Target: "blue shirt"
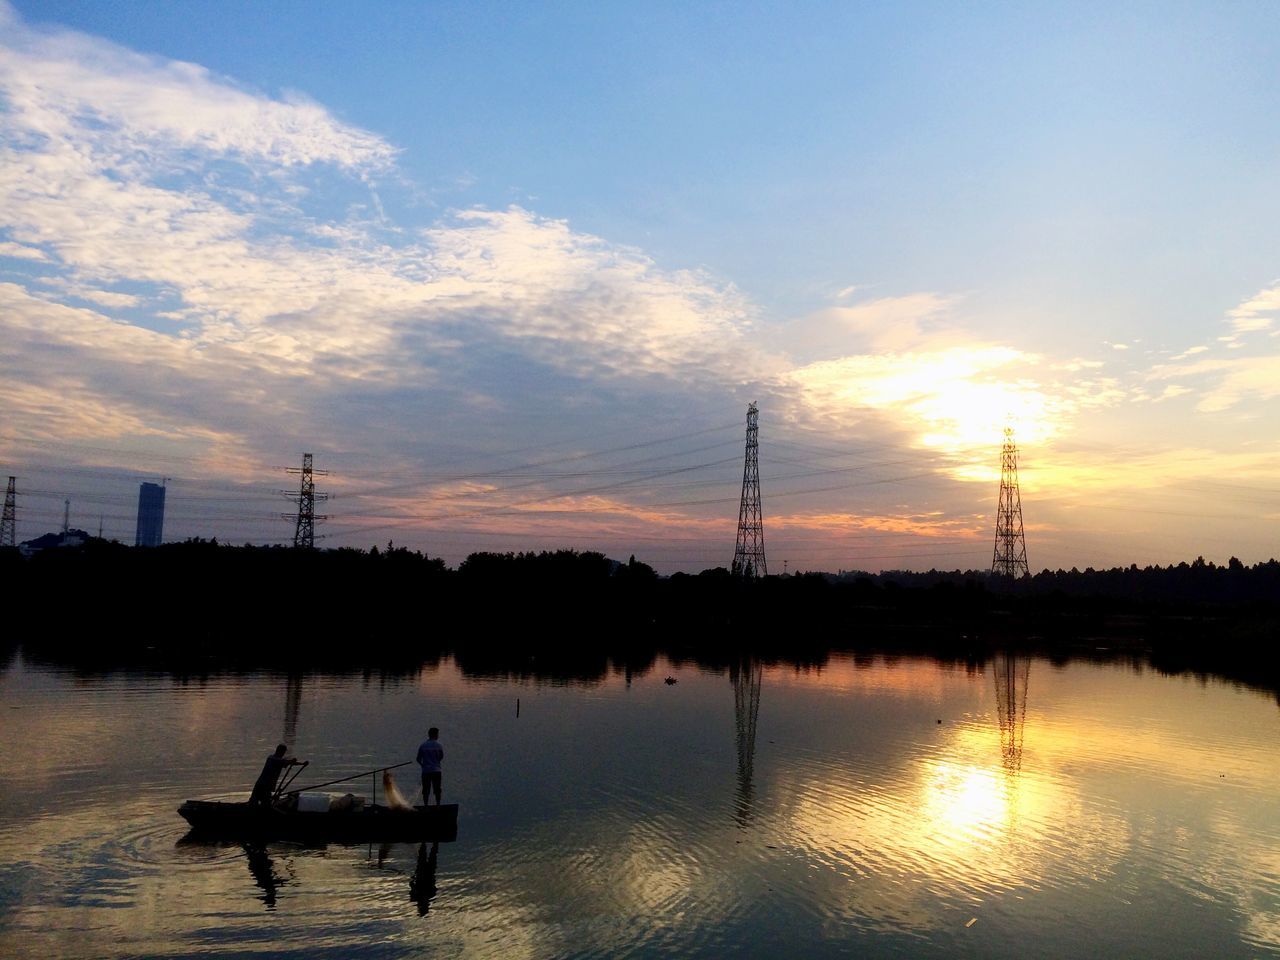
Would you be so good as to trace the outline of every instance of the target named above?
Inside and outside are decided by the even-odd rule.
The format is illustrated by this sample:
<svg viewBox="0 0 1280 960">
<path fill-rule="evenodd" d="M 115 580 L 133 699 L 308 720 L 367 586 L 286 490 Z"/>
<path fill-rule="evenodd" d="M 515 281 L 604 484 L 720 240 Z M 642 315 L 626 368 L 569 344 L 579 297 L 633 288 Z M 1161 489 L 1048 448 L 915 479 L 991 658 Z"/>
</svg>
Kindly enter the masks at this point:
<svg viewBox="0 0 1280 960">
<path fill-rule="evenodd" d="M 421 766 L 423 774 L 441 772 L 441 764 L 444 754 L 441 744 L 437 740 L 429 739 L 420 744 L 416 759 Z"/>
</svg>

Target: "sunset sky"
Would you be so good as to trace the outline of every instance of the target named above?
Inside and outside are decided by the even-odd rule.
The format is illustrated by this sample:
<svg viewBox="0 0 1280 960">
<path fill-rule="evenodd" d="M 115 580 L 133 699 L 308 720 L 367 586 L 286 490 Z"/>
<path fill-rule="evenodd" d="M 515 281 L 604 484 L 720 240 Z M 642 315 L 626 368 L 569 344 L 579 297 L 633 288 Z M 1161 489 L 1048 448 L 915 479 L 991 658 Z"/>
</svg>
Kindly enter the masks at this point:
<svg viewBox="0 0 1280 960">
<path fill-rule="evenodd" d="M 169 478 L 165 539 L 215 536 L 230 543 L 290 541 L 287 468 L 312 451 L 327 501 L 324 546 L 400 544 L 457 562 L 471 551 L 570 547 L 647 560 L 664 573 L 728 564 L 733 557 L 747 403 L 759 402 L 761 480 L 769 570 L 989 568 L 1004 424 L 1016 429 L 1030 568 L 1271 559 L 1280 548 L 1280 6 L 1273 4 L 117 3 L 0 0 L 0 474 L 18 476 L 18 539 L 57 529 L 68 497 L 73 525 L 132 543 L 138 481 Z"/>
</svg>

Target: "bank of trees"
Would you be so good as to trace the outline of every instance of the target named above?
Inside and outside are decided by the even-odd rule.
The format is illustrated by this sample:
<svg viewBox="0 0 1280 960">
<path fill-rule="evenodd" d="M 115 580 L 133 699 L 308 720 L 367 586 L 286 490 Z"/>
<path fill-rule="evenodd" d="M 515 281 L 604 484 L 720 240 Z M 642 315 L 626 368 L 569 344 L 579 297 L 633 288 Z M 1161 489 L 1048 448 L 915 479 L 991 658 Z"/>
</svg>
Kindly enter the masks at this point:
<svg viewBox="0 0 1280 960">
<path fill-rule="evenodd" d="M 381 548 L 301 551 L 283 547 L 230 546 L 200 539 L 142 550 L 90 538 L 82 547 L 47 550 L 29 559 L 0 550 L 0 571 L 11 599 L 9 643 L 117 655 L 123 650 L 157 651 L 212 658 L 234 656 L 303 666 L 351 659 L 404 660 L 448 654 L 518 664 L 532 658 L 616 657 L 642 663 L 656 651 L 720 658 L 751 654 L 811 658 L 831 649 L 937 650 L 949 656 L 972 657 L 999 645 L 1039 645 L 1058 650 L 1090 650 L 1099 647 L 1152 651 L 1172 664 L 1228 661 L 1275 672 L 1280 656 L 1280 563 L 1194 562 L 1161 567 L 1045 571 L 1017 582 L 993 578 L 984 571 L 954 571 L 812 574 L 744 580 L 721 568 L 661 578 L 644 562 L 573 550 L 472 554 L 455 569 L 436 558 L 389 543 Z"/>
</svg>

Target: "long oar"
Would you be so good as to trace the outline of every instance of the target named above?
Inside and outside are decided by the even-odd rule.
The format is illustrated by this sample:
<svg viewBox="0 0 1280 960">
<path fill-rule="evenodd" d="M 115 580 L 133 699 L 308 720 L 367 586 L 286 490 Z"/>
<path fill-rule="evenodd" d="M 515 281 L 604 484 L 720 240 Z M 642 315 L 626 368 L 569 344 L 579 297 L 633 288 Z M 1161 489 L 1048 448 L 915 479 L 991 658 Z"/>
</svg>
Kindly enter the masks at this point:
<svg viewBox="0 0 1280 960">
<path fill-rule="evenodd" d="M 273 801 L 277 799 L 285 793 L 287 789 L 309 764 L 309 761 L 301 761 L 284 779 L 282 783 L 277 786 L 273 797 Z"/>
<path fill-rule="evenodd" d="M 288 793 L 297 793 L 314 790 L 328 786 L 362 778 L 364 776 L 398 768 L 412 763 L 416 761 L 406 761 L 376 769 L 310 786 L 289 790 Z"/>
</svg>

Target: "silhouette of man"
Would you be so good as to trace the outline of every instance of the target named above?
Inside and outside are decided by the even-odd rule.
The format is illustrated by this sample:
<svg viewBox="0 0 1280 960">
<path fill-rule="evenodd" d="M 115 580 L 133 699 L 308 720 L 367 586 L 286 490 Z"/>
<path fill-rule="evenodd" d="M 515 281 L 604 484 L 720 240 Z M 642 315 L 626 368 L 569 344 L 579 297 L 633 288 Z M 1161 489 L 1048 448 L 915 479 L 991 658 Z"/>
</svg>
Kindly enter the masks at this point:
<svg viewBox="0 0 1280 960">
<path fill-rule="evenodd" d="M 286 758 L 288 747 L 284 744 L 279 744 L 274 753 L 267 758 L 261 773 L 254 785 L 249 803 L 256 806 L 270 806 L 281 773 L 285 768 L 301 763 L 295 758 Z"/>
<path fill-rule="evenodd" d="M 288 880 L 278 877 L 275 872 L 273 863 L 263 844 L 241 844 L 247 858 L 250 871 L 255 883 L 263 892 L 261 899 L 268 910 L 274 910 L 277 902 L 277 887 L 287 884 Z"/>
<path fill-rule="evenodd" d="M 418 750 L 416 759 L 422 769 L 422 790 L 424 807 L 429 806 L 429 791 L 434 790 L 437 805 L 441 804 L 441 765 L 444 754 L 443 749 L 437 738 L 439 734 L 438 728 L 433 727 L 428 730 L 428 739 L 421 744 Z"/>
<path fill-rule="evenodd" d="M 416 903 L 419 917 L 425 917 L 437 893 L 436 877 L 439 842 L 434 842 L 428 852 L 424 841 L 419 847 L 416 870 L 409 882 L 411 900 Z"/>
</svg>

